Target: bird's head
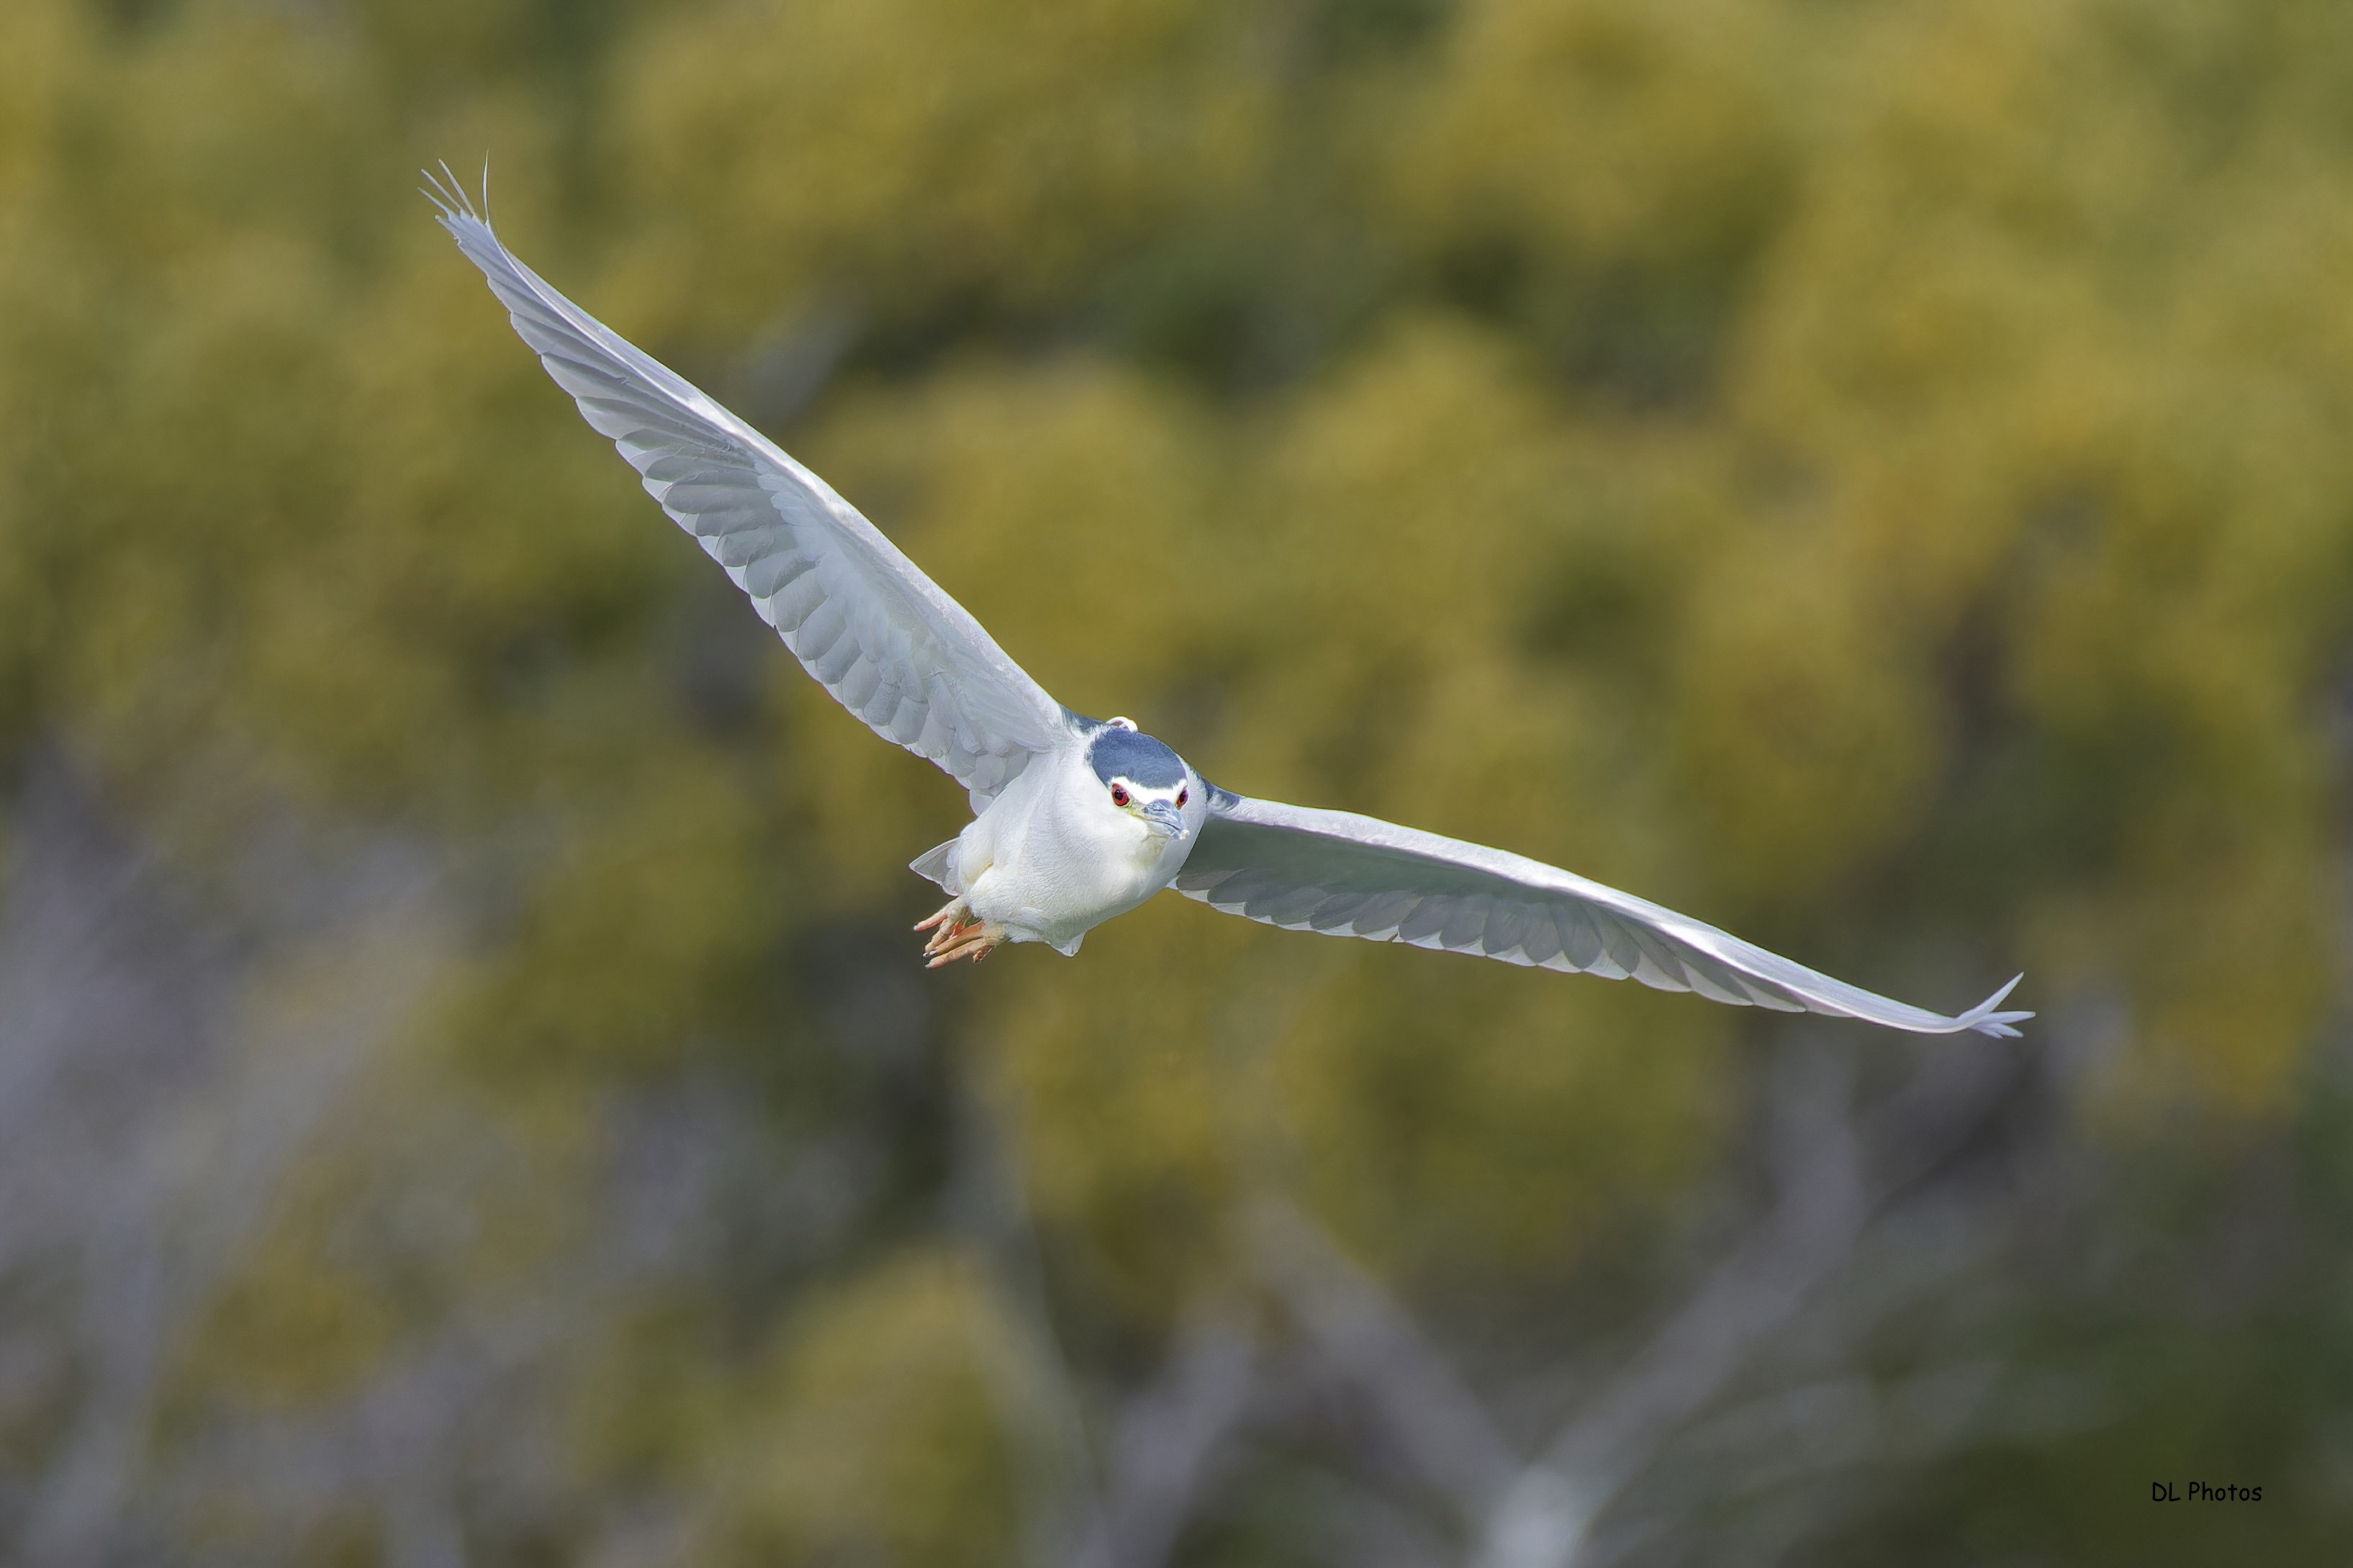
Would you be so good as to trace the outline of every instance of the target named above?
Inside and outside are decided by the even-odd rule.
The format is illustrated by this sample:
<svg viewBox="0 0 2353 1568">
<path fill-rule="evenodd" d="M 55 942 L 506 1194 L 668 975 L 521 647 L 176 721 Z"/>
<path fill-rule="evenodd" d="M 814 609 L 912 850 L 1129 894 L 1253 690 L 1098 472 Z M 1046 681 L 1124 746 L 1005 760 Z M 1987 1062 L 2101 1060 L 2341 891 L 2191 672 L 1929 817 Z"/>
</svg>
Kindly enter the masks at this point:
<svg viewBox="0 0 2353 1568">
<path fill-rule="evenodd" d="M 1198 827 L 1205 805 L 1197 798 L 1200 788 L 1181 758 L 1164 743 L 1137 731 L 1132 721 L 1114 718 L 1096 731 L 1090 742 L 1089 761 L 1113 807 L 1138 818 L 1159 837 L 1182 842 Z"/>
</svg>

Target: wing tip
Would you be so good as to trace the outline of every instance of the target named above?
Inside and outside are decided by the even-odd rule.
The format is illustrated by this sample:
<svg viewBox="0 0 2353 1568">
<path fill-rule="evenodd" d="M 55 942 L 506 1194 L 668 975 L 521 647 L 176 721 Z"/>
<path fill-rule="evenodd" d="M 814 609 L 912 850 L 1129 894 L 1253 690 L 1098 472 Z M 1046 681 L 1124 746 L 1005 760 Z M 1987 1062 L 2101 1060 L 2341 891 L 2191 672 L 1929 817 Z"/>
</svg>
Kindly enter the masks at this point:
<svg viewBox="0 0 2353 1568">
<path fill-rule="evenodd" d="M 2037 1016 L 2031 1010 L 1995 1011 L 2023 979 L 2022 971 L 1978 1005 L 1953 1020 L 1957 1029 L 1964 1029 L 1996 1038 L 2020 1038 L 2020 1031 L 2012 1026 Z"/>
<path fill-rule="evenodd" d="M 490 234 L 489 161 L 486 153 L 480 183 L 480 205 L 450 169 L 446 160 L 419 172 L 426 183 L 418 188 L 437 210 L 438 220 L 443 227 L 460 239 L 472 229 Z"/>
</svg>

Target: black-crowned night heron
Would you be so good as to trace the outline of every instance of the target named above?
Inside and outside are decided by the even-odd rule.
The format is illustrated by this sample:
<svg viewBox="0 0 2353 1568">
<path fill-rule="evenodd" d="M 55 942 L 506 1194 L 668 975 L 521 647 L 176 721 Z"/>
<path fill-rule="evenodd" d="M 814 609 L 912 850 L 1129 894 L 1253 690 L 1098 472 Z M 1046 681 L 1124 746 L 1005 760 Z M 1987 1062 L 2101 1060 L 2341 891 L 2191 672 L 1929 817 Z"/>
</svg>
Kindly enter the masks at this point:
<svg viewBox="0 0 2353 1568">
<path fill-rule="evenodd" d="M 432 181 L 443 224 L 510 312 L 513 326 L 595 429 L 613 440 L 664 510 L 718 561 L 812 677 L 878 733 L 933 761 L 966 789 L 975 820 L 911 864 L 951 898 L 922 925 L 931 966 L 1030 941 L 1075 955 L 1087 931 L 1169 887 L 1214 908 L 1277 926 L 1410 944 L 1699 993 L 1720 1002 L 1850 1017 L 1915 1032 L 2012 1036 L 2029 1012 L 1995 1010 L 2017 981 L 1956 1017 L 1902 1004 L 1804 967 L 1696 921 L 1533 859 L 1360 816 L 1251 799 L 1209 784 L 1186 760 L 1124 719 L 1084 719 L 1055 701 L 955 603 L 827 484 L 710 397 L 604 327 L 512 257 L 454 182 Z"/>
</svg>

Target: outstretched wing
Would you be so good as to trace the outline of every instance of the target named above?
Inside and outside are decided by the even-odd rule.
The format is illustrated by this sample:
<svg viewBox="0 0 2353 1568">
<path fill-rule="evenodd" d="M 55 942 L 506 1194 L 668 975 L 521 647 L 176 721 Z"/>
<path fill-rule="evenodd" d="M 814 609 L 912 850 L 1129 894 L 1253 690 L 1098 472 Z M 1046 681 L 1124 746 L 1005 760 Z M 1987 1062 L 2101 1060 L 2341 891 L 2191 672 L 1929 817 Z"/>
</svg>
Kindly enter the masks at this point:
<svg viewBox="0 0 2353 1568">
<path fill-rule="evenodd" d="M 1659 989 L 1694 992 L 1720 1002 L 1855 1018 L 1908 1031 L 2013 1037 L 2030 1011 L 1995 1011 L 2017 979 L 1962 1016 L 1947 1016 L 1870 993 L 1785 959 L 1696 921 L 1533 859 L 1360 816 L 1255 800 L 1214 789 L 1209 815 L 1174 886 L 1187 896 L 1266 924 L 1410 944 L 1612 978 L 1633 977 Z"/>
<path fill-rule="evenodd" d="M 1063 710 L 998 647 L 978 623 L 827 484 L 719 404 L 596 321 L 511 255 L 455 183 L 432 180 L 441 222 L 510 311 L 513 326 L 587 419 L 642 475 L 645 488 L 726 570 L 813 678 L 880 734 L 934 762 L 968 790 L 976 812 L 1037 753 L 1071 743 L 1073 732 Z"/>
</svg>

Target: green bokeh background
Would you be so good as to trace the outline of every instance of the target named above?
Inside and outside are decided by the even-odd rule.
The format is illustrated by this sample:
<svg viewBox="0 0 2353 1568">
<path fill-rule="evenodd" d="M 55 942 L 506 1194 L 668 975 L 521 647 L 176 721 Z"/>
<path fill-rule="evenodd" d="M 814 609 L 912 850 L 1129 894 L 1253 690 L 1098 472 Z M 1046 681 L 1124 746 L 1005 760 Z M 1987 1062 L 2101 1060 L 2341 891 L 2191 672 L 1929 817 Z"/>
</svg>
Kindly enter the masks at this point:
<svg viewBox="0 0 2353 1568">
<path fill-rule="evenodd" d="M 1472 1561 L 1476 1537 L 1333 1394 L 1250 1240 L 1271 1194 L 1318 1226 L 1533 1447 L 1770 1195 L 1755 1144 L 1775 1064 L 1813 1052 L 1873 1094 L 1955 1053 L 1990 1053 L 2025 1085 L 1955 1177 L 1996 1239 L 1938 1299 L 1868 1317 L 1829 1360 L 1864 1387 L 1983 1363 L 1997 1389 L 1944 1440 L 1690 1482 L 1598 1562 L 2337 1563 L 2353 1537 L 2353 1089 L 2343 999 L 2348 697 L 2353 690 L 2353 9 L 2333 0 L 5 0 L 0 32 L 0 1136 L 19 1237 L 0 1222 L 0 1552 L 31 1563 L 592 1564 L 1062 1563 L 1120 1423 L 1208 1311 L 1293 1382 L 1225 1442 L 1168 1549 L 1184 1564 Z M 767 429 L 865 510 L 1071 708 L 1131 714 L 1229 788 L 1389 816 L 1563 863 L 1906 1000 L 1957 1010 L 2024 968 L 2025 1042 L 1918 1042 L 1606 984 L 1258 929 L 1168 897 L 1092 934 L 1077 962 L 1025 947 L 969 973 L 920 975 L 907 926 L 936 900 L 902 866 L 962 823 L 961 792 L 830 705 L 546 380 L 413 191 L 418 164 L 488 153 L 501 235 L 558 287 Z M 79 992 L 66 909 L 119 873 L 90 970 L 168 1004 L 134 1017 Z M 2260 1506 L 2152 1505 L 2151 1479 L 2262 1483 Z M 1926 1199 L 1873 1222 L 1895 1249 L 1939 1223 Z M 122 1271 L 162 1280 L 124 1331 Z"/>
</svg>

